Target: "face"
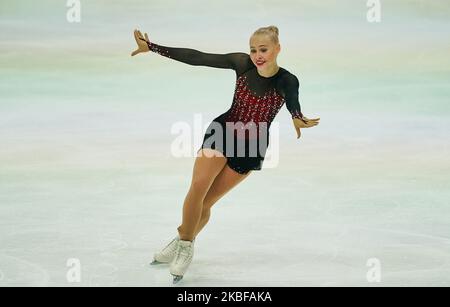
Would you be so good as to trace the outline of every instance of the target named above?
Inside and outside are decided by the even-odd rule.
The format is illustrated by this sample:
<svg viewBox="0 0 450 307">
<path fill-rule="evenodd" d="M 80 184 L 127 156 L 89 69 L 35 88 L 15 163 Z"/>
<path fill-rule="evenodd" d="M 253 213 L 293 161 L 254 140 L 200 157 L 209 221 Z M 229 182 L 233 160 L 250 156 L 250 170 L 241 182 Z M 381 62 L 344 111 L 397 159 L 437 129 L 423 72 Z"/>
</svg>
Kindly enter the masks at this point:
<svg viewBox="0 0 450 307">
<path fill-rule="evenodd" d="M 263 71 L 276 65 L 276 59 L 280 50 L 280 43 L 276 44 L 271 40 L 269 36 L 265 35 L 253 35 L 250 40 L 250 57 L 252 61 L 259 71 Z"/>
</svg>

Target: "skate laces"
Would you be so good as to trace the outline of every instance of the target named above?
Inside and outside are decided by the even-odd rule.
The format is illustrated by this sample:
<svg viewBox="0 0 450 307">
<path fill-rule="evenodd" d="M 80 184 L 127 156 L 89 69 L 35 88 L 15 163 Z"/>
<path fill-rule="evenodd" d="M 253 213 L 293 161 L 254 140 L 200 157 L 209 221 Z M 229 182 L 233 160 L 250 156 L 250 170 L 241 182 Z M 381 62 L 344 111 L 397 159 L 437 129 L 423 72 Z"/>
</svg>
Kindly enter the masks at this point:
<svg viewBox="0 0 450 307">
<path fill-rule="evenodd" d="M 170 254 L 175 253 L 177 249 L 177 245 L 178 241 L 177 239 L 173 239 L 163 250 L 163 253 Z"/>
<path fill-rule="evenodd" d="M 176 262 L 183 262 L 181 263 L 188 261 L 190 257 L 192 248 L 192 244 L 191 246 L 184 246 L 180 245 L 177 257 Z"/>
</svg>

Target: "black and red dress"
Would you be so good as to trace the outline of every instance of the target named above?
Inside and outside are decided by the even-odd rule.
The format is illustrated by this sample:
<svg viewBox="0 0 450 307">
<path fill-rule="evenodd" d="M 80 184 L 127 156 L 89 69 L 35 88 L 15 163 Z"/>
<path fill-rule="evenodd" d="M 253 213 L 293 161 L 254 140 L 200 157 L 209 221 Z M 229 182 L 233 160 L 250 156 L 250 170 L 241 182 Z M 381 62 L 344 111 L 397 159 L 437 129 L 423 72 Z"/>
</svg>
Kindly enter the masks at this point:
<svg viewBox="0 0 450 307">
<path fill-rule="evenodd" d="M 259 74 L 256 67 L 251 60 L 249 54 L 239 52 L 223 54 L 204 53 L 194 49 L 163 46 L 150 42 L 149 46 L 150 50 L 161 55 L 190 65 L 215 67 L 216 68 L 233 69 L 236 73 L 236 81 L 235 90 L 231 106 L 227 111 L 214 119 L 209 126 L 205 134 L 201 148 L 211 148 L 219 151 L 228 159 L 227 163 L 232 169 L 241 174 L 245 174 L 252 170 L 261 170 L 264 158 L 269 142 L 269 129 L 273 120 L 281 108 L 285 104 L 292 117 L 302 119 L 302 115 L 298 97 L 299 89 L 299 82 L 297 77 L 282 67 L 272 77 L 264 77 Z"/>
</svg>

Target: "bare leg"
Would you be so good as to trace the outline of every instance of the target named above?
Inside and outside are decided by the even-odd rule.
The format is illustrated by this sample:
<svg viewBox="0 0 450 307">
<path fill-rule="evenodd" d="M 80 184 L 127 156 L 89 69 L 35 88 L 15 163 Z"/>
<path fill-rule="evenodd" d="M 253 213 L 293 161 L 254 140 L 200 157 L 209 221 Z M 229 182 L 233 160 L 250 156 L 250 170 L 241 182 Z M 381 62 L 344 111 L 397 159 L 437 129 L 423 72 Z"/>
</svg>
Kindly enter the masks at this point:
<svg viewBox="0 0 450 307">
<path fill-rule="evenodd" d="M 203 201 L 203 206 L 200 220 L 196 229 L 194 237 L 196 237 L 198 234 L 208 222 L 211 214 L 211 207 L 221 198 L 234 187 L 247 177 L 252 171 L 244 175 L 240 174 L 233 170 L 227 165 L 226 165 L 217 176 L 214 181 L 207 193 Z"/>
<path fill-rule="evenodd" d="M 182 223 L 178 228 L 179 235 L 181 240 L 187 240 L 192 241 L 195 237 L 195 230 L 199 222 L 202 213 L 203 201 L 215 178 L 225 166 L 227 160 L 223 155 L 216 151 L 211 149 L 200 149 L 194 164 L 192 180 L 191 185 L 184 201 Z M 216 152 L 221 156 L 211 156 Z"/>
</svg>

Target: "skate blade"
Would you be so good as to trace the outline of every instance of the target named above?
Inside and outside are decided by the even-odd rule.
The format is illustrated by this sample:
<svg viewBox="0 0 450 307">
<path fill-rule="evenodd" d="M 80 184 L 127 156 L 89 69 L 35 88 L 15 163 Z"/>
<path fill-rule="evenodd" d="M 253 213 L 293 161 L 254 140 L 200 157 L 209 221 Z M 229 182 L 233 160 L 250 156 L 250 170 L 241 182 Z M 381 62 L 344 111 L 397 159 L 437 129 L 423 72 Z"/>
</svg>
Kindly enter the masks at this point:
<svg viewBox="0 0 450 307">
<path fill-rule="evenodd" d="M 175 275 L 173 275 L 173 284 L 176 284 L 183 279 L 183 276 Z"/>
<path fill-rule="evenodd" d="M 150 264 L 151 266 L 163 264 L 168 264 L 165 262 L 160 262 L 156 260 L 153 260 Z"/>
</svg>

